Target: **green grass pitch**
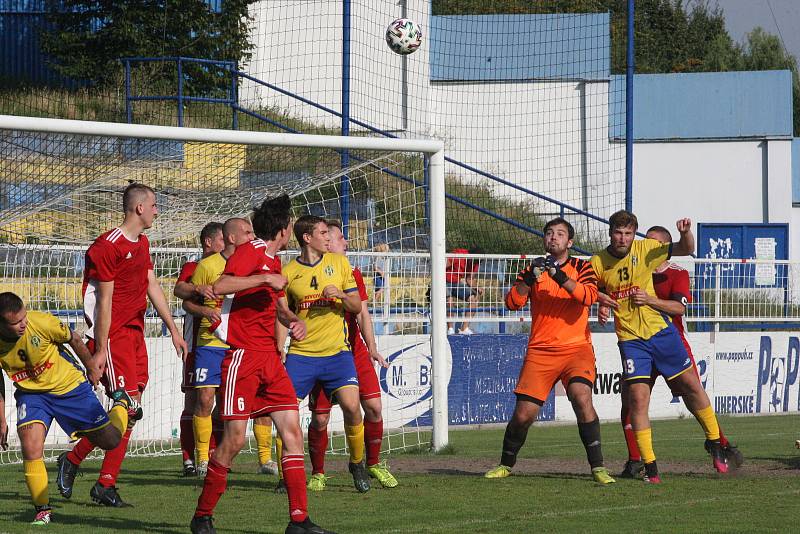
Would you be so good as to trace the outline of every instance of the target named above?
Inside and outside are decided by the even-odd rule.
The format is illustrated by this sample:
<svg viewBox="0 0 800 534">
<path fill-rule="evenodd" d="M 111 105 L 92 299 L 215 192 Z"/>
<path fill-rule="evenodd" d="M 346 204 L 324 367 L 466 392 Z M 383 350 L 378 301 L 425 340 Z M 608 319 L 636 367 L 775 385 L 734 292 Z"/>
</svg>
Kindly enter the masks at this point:
<svg viewBox="0 0 800 534">
<path fill-rule="evenodd" d="M 800 451 L 793 447 L 800 435 L 800 415 L 785 416 L 721 418 L 722 427 L 743 452 L 747 461 L 740 471 L 723 477 L 715 473 L 703 448 L 703 434 L 694 420 L 656 421 L 653 426 L 655 446 L 664 484 L 654 487 L 635 480 L 619 480 L 616 484 L 602 487 L 592 483 L 576 428 L 572 425 L 532 427 L 513 477 L 501 480 L 483 480 L 482 473 L 498 461 L 503 429 L 452 431 L 447 454 L 412 453 L 392 455 L 388 460 L 401 485 L 391 490 L 375 487 L 367 495 L 356 494 L 342 457 L 329 458 L 328 474 L 334 476 L 325 492 L 308 494 L 312 520 L 339 533 L 500 532 L 693 532 L 796 532 L 800 502 Z M 87 494 L 97 475 L 99 461 L 86 462 L 70 502 L 60 498 L 55 487 L 55 465 L 49 464 L 54 522 L 46 527 L 28 527 L 33 514 L 20 465 L 0 466 L 0 533 L 9 532 L 141 532 L 164 533 L 186 532 L 201 486 L 201 480 L 181 478 L 179 457 L 127 459 L 118 484 L 122 497 L 136 506 L 128 509 L 108 509 L 92 504 Z M 226 491 L 216 511 L 216 528 L 222 533 L 282 533 L 287 521 L 287 497 L 273 493 L 274 477 L 255 474 L 256 462 L 252 454 L 238 457 Z M 606 464 L 613 473 L 618 472 L 625 460 L 624 443 L 618 423 L 602 426 Z"/>
</svg>

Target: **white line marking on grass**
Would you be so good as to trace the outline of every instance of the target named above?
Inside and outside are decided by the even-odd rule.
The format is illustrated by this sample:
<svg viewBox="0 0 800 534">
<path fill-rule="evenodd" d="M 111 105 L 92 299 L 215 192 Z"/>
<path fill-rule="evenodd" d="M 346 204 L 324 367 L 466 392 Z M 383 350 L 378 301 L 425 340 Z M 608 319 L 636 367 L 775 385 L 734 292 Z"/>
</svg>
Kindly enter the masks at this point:
<svg viewBox="0 0 800 534">
<path fill-rule="evenodd" d="M 583 515 L 588 514 L 592 515 L 622 511 L 638 510 L 662 507 L 684 506 L 702 504 L 720 501 L 739 500 L 753 496 L 748 493 L 695 499 L 684 501 L 653 501 L 648 503 L 598 508 L 591 508 L 575 510 L 565 510 L 549 512 L 534 512 L 522 513 L 514 519 L 531 520 Z M 444 529 L 462 529 L 466 525 L 490 524 L 505 521 L 499 517 L 494 519 L 467 519 L 444 523 L 439 521 L 434 525 L 427 526 L 423 525 L 415 525 L 413 529 L 399 529 L 385 530 L 386 533 L 393 533 L 440 532 Z M 767 495 L 774 496 L 800 495 L 800 490 L 792 490 L 771 493 Z"/>
</svg>

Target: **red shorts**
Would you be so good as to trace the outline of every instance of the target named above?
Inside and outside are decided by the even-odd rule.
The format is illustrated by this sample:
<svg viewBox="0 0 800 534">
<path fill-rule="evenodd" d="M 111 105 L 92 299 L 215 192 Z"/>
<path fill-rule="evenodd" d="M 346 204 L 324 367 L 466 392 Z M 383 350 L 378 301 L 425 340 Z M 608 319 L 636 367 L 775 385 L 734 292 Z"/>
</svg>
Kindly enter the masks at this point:
<svg viewBox="0 0 800 534">
<path fill-rule="evenodd" d="M 148 356 L 143 332 L 137 328 L 123 327 L 108 337 L 108 355 L 105 371 L 101 381 L 108 394 L 118 389 L 124 389 L 130 394 L 137 394 L 143 392 L 149 380 L 148 363 Z M 94 340 L 90 338 L 87 343 L 90 352 L 95 353 L 95 345 Z"/>
<path fill-rule="evenodd" d="M 193 382 L 195 362 L 195 355 L 194 351 L 190 351 L 187 355 L 184 364 L 183 362 L 182 374 L 181 391 L 184 393 L 194 388 L 194 382 Z"/>
<path fill-rule="evenodd" d="M 277 411 L 298 410 L 298 404 L 295 390 L 278 353 L 274 351 L 265 352 L 240 349 L 226 351 L 222 364 L 220 394 L 222 400 L 220 417 L 224 420 L 232 420 L 253 418 Z"/>
<path fill-rule="evenodd" d="M 354 363 L 356 368 L 359 385 L 359 396 L 362 401 L 371 398 L 380 398 L 381 391 L 376 371 L 372 360 L 366 347 L 356 346 L 354 353 Z M 312 412 L 317 413 L 329 413 L 332 407 L 332 403 L 325 393 L 321 385 L 317 383 L 312 390 L 309 397 L 309 407 Z"/>
<path fill-rule="evenodd" d="M 595 358 L 592 344 L 567 347 L 559 347 L 551 349 L 528 349 L 519 377 L 515 393 L 531 397 L 539 401 L 544 402 L 555 384 L 560 380 L 566 389 L 570 381 L 578 380 L 592 387 L 596 377 Z"/>
</svg>

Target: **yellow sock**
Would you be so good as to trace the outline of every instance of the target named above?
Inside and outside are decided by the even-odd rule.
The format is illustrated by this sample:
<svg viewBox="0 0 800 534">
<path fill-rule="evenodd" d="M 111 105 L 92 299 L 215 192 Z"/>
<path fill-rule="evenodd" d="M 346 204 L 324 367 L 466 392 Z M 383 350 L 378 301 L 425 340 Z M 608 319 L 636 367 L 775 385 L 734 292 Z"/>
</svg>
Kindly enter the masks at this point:
<svg viewBox="0 0 800 534">
<path fill-rule="evenodd" d="M 119 430 L 121 435 L 124 435 L 127 430 L 128 420 L 128 413 L 126 409 L 119 405 L 117 405 L 112 407 L 108 414 L 112 426 Z"/>
<path fill-rule="evenodd" d="M 656 459 L 653 448 L 652 441 L 652 434 L 651 427 L 643 430 L 634 430 L 636 440 L 642 459 L 646 463 L 653 463 Z"/>
<path fill-rule="evenodd" d="M 346 439 L 350 453 L 350 463 L 358 463 L 363 462 L 365 445 L 364 442 L 364 427 L 362 422 L 355 426 L 351 426 L 345 425 L 345 431 Z"/>
<path fill-rule="evenodd" d="M 266 425 L 253 423 L 253 431 L 257 443 L 259 463 L 263 465 L 272 460 L 271 447 L 272 449 L 272 424 Z"/>
<path fill-rule="evenodd" d="M 710 405 L 705 408 L 699 410 L 695 413 L 695 417 L 702 427 L 708 440 L 718 440 L 720 437 L 718 422 L 713 409 Z"/>
<path fill-rule="evenodd" d="M 25 479 L 26 483 L 35 506 L 41 506 L 49 504 L 48 483 L 48 477 L 43 458 L 35 460 L 23 460 Z"/>
<path fill-rule="evenodd" d="M 278 473 L 279 479 L 283 479 L 282 462 L 281 463 L 283 449 L 282 444 L 282 439 L 277 435 L 275 439 L 276 447 L 276 456 L 278 459 L 277 466 L 278 464 Z"/>
<path fill-rule="evenodd" d="M 209 458 L 209 445 L 213 427 L 212 418 L 211 416 L 199 416 L 195 415 L 193 418 L 193 426 L 195 437 L 196 456 L 197 462 L 208 462 Z"/>
</svg>

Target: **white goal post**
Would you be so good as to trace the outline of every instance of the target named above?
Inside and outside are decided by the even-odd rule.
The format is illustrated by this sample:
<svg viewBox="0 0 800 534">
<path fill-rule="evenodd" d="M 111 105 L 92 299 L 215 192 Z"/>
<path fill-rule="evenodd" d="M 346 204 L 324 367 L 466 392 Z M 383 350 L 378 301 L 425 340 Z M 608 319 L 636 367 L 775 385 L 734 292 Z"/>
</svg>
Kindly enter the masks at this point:
<svg viewBox="0 0 800 534">
<path fill-rule="evenodd" d="M 431 443 L 434 450 L 440 450 L 448 444 L 448 401 L 449 353 L 446 334 L 445 260 L 445 228 L 444 145 L 436 140 L 293 134 L 138 125 L 0 115 L 0 136 L 6 141 L 22 132 L 33 135 L 70 136 L 168 141 L 269 147 L 294 147 L 314 149 L 331 149 L 339 151 L 372 151 L 388 153 L 416 153 L 425 157 L 427 173 L 425 179 L 425 216 L 428 251 L 430 292 L 429 327 L 424 330 L 430 337 L 432 406 L 431 417 Z M 0 209 L 0 242 L 6 244 L 13 243 L 13 235 L 3 231 L 2 209 Z M 20 145 L 11 142 L 12 148 L 0 155 L 0 164 L 13 158 Z M 44 247 L 41 240 L 35 239 L 21 242 L 20 247 Z M 8 216 L 5 222 L 28 218 L 25 222 L 38 214 Z M 144 180 L 155 171 L 148 168 L 133 177 Z M 0 178 L 11 176 L 14 170 L 0 171 Z M 35 287 L 31 274 L 26 272 L 28 286 Z M 108 229 L 115 224 L 115 220 L 107 220 Z M 94 172 L 103 172 L 101 166 L 95 166 Z M 171 288 L 163 287 L 166 293 Z"/>
</svg>

